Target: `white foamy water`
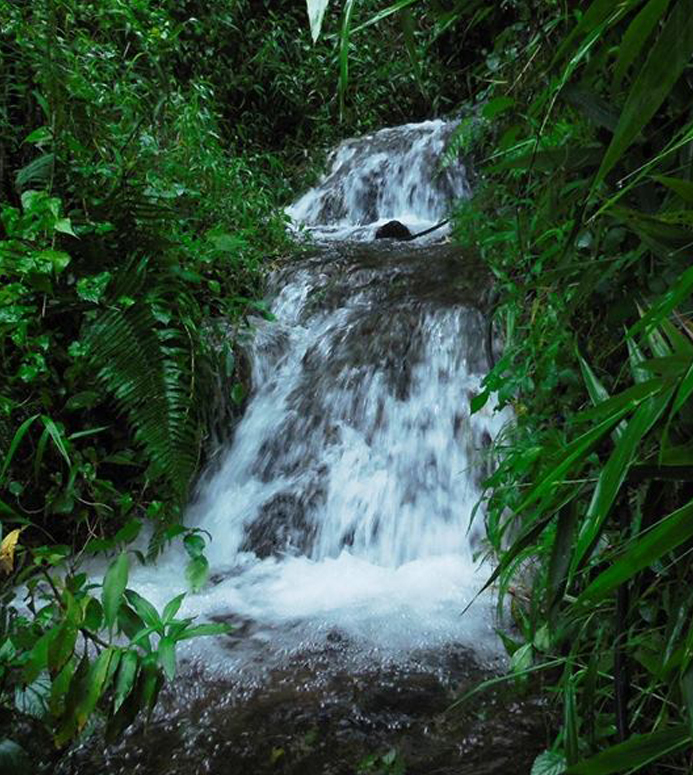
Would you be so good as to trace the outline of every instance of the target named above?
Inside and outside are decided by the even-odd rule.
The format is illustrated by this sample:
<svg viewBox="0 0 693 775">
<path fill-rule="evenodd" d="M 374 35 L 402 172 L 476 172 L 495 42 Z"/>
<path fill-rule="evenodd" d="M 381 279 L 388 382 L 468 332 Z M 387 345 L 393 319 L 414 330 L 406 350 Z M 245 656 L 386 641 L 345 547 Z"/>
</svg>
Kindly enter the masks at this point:
<svg viewBox="0 0 693 775">
<path fill-rule="evenodd" d="M 481 539 L 482 525 L 470 522 L 488 464 L 486 448 L 507 418 L 493 414 L 491 405 L 470 417 L 469 400 L 479 388 L 485 367 L 481 313 L 442 297 L 434 267 L 452 259 L 431 248 L 381 249 L 346 256 L 338 245 L 284 271 L 275 279 L 274 322 L 258 321 L 251 355 L 254 391 L 229 447 L 205 480 L 186 520 L 214 537 L 207 551 L 213 580 L 201 594 L 187 596 L 182 614 L 227 618 L 252 623 L 241 647 L 223 651 L 219 662 L 236 667 L 249 657 L 249 645 L 290 653 L 318 645 L 336 632 L 366 651 L 392 654 L 455 642 L 481 649 L 494 649 L 492 601 L 488 596 L 460 615 L 490 572 L 474 563 L 473 547 Z M 451 127 L 439 121 L 388 130 L 340 145 L 327 178 L 289 209 L 294 220 L 358 241 L 371 235 L 373 224 L 392 218 L 424 226 L 445 217 L 451 201 L 468 192 L 463 168 L 448 169 L 443 180 L 436 169 Z M 184 588 L 182 550 L 172 550 L 153 568 L 136 571 L 136 587 L 159 607 Z M 187 649 L 210 649 L 224 642 L 191 644 Z"/>
<path fill-rule="evenodd" d="M 329 170 L 317 185 L 286 210 L 295 227 L 306 229 L 319 239 L 372 239 L 378 226 L 395 219 L 407 225 L 414 234 L 423 231 L 446 218 L 452 201 L 470 196 L 470 190 L 464 166 L 460 163 L 442 167 L 441 162 L 456 123 L 437 120 L 384 129 L 365 137 L 345 141 L 328 157 Z M 439 238 L 444 232 L 437 232 L 430 240 Z"/>
</svg>

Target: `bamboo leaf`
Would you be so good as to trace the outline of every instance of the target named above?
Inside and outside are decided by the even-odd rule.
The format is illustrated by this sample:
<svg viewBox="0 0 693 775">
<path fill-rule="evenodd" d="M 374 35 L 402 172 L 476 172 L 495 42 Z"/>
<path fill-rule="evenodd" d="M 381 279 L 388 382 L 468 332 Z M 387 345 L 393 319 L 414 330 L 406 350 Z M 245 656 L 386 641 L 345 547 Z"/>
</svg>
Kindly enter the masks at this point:
<svg viewBox="0 0 693 775">
<path fill-rule="evenodd" d="M 693 267 L 689 267 L 689 269 L 682 273 L 669 291 L 662 296 L 658 303 L 651 308 L 641 319 L 630 328 L 627 334 L 628 337 L 633 337 L 642 331 L 652 334 L 652 329 L 668 316 L 678 304 L 688 296 L 693 288 Z M 656 355 L 669 354 L 668 352 L 655 352 Z"/>
<path fill-rule="evenodd" d="M 607 150 L 593 185 L 594 190 L 630 146 L 640 132 L 649 122 L 661 106 L 687 65 L 693 53 L 693 14 L 690 7 L 690 0 L 679 0 L 672 10 L 664 27 L 634 83 L 630 91 L 614 136 Z"/>
<path fill-rule="evenodd" d="M 616 588 L 645 568 L 650 566 L 658 559 L 690 539 L 693 535 L 693 500 L 665 518 L 644 535 L 637 537 L 629 548 L 606 570 L 601 573 L 577 599 L 576 605 L 582 605 L 588 602 L 594 603 L 605 597 Z"/>
<path fill-rule="evenodd" d="M 612 89 L 617 90 L 625 74 L 632 63 L 636 60 L 658 22 L 664 15 L 668 8 L 670 0 L 651 0 L 635 17 L 626 31 L 619 47 L 619 53 L 614 69 Z"/>
<path fill-rule="evenodd" d="M 629 401 L 627 404 L 589 431 L 583 434 L 566 447 L 564 453 L 550 471 L 531 489 L 529 493 L 517 508 L 517 512 L 521 514 L 531 505 L 543 497 L 560 482 L 575 463 L 584 459 L 593 448 L 616 424 L 619 420 L 632 410 L 635 404 Z"/>
<path fill-rule="evenodd" d="M 632 462 L 642 440 L 663 413 L 673 394 L 673 389 L 669 388 L 650 398 L 638 408 L 628 423 L 626 429 L 601 472 L 583 523 L 572 560 L 571 569 L 574 573 L 598 536 L 625 479 L 628 469 Z"/>
<path fill-rule="evenodd" d="M 644 735 L 635 735 L 625 742 L 610 748 L 590 759 L 568 768 L 565 775 L 610 775 L 638 769 L 668 753 L 675 751 L 691 743 L 691 738 L 686 724 L 681 724 Z"/>
</svg>

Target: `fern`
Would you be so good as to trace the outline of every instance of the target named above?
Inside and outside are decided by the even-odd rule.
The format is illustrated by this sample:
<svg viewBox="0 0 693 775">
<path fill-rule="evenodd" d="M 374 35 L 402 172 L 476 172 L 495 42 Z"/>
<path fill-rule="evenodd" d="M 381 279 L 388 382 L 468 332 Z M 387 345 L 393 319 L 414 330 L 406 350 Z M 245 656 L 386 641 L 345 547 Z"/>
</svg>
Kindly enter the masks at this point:
<svg viewBox="0 0 693 775">
<path fill-rule="evenodd" d="M 16 184 L 18 189 L 23 190 L 35 186 L 47 187 L 48 182 L 50 179 L 54 168 L 55 158 L 53 153 L 45 153 L 33 160 L 17 172 L 16 177 Z"/>
<path fill-rule="evenodd" d="M 93 323 L 86 336 L 86 343 L 100 380 L 106 389 L 116 400 L 135 432 L 135 438 L 142 444 L 156 473 L 164 476 L 180 501 L 184 500 L 197 465 L 201 440 L 195 415 L 191 409 L 193 405 L 191 368 L 185 362 L 190 363 L 190 349 L 195 343 L 189 341 L 186 346 L 176 346 L 180 333 L 170 330 L 162 331 L 148 306 L 138 303 L 126 309 L 110 309 Z"/>
</svg>

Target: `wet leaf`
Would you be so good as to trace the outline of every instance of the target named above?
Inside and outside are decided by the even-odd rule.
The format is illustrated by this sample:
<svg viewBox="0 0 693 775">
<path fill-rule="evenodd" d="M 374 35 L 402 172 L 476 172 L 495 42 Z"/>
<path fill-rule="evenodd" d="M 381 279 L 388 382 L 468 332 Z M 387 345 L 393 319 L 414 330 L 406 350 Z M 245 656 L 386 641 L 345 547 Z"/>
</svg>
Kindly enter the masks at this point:
<svg viewBox="0 0 693 775">
<path fill-rule="evenodd" d="M 534 760 L 531 771 L 531 775 L 562 775 L 565 773 L 567 764 L 564 756 L 559 753 L 551 751 L 545 751 Z"/>
<path fill-rule="evenodd" d="M 126 553 L 122 553 L 110 566 L 104 579 L 102 593 L 102 600 L 105 622 L 110 631 L 113 628 L 127 583 L 129 571 L 129 561 Z"/>
</svg>

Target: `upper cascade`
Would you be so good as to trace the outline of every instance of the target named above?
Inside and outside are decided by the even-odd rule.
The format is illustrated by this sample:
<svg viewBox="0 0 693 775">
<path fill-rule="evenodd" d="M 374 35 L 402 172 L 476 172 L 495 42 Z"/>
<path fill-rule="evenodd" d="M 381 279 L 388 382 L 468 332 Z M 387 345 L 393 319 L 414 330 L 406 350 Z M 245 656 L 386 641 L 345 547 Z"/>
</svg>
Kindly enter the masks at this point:
<svg viewBox="0 0 693 775">
<path fill-rule="evenodd" d="M 471 195 L 464 165 L 456 161 L 445 165 L 444 157 L 458 123 L 434 120 L 384 129 L 369 135 L 344 141 L 330 154 L 328 171 L 317 185 L 287 209 L 287 213 L 296 227 L 307 227 L 319 237 L 337 239 L 371 239 L 379 225 L 391 220 L 399 220 L 415 232 L 428 228 L 446 217 L 453 202 Z"/>
</svg>

